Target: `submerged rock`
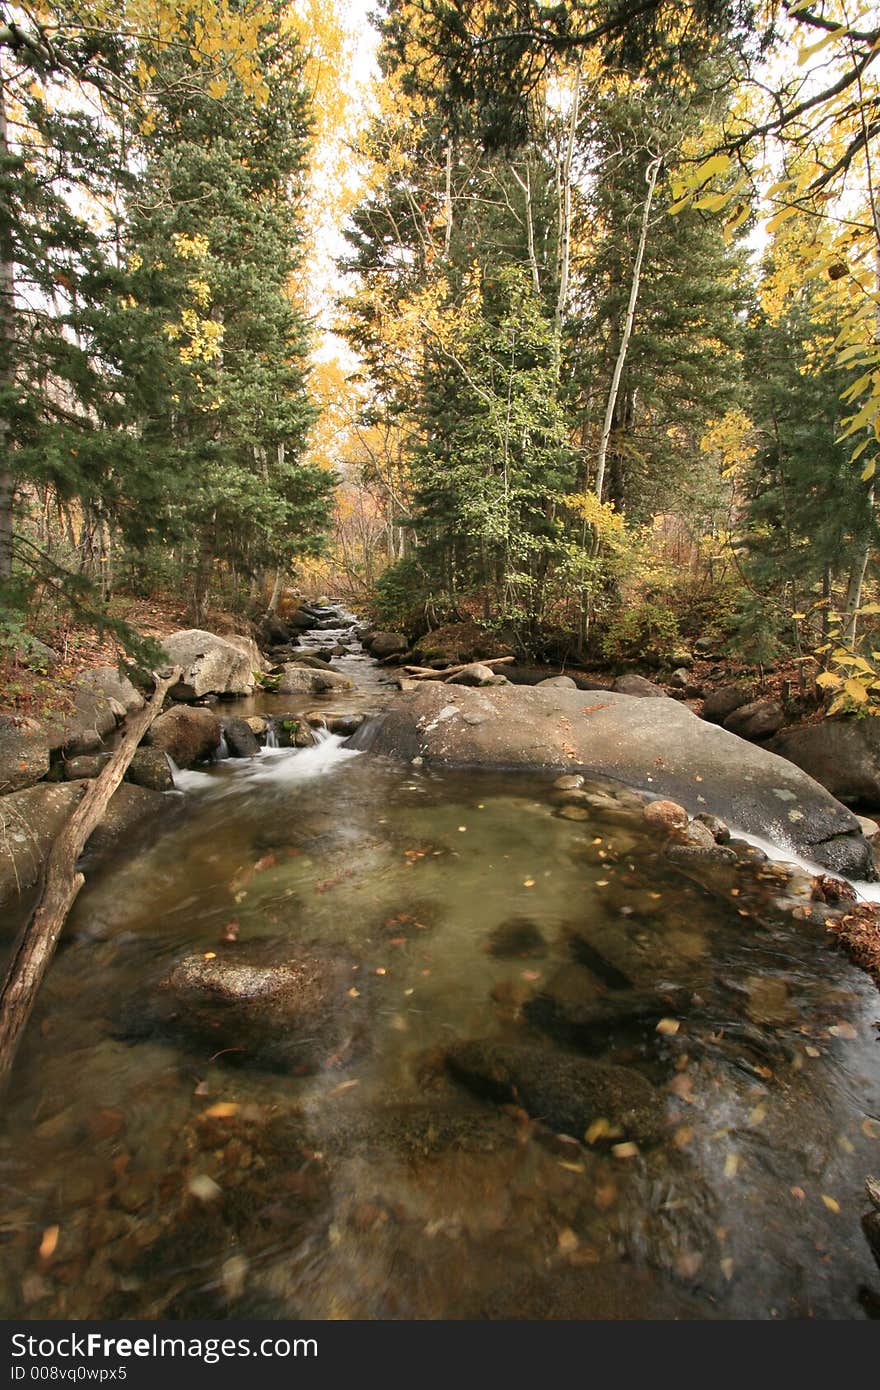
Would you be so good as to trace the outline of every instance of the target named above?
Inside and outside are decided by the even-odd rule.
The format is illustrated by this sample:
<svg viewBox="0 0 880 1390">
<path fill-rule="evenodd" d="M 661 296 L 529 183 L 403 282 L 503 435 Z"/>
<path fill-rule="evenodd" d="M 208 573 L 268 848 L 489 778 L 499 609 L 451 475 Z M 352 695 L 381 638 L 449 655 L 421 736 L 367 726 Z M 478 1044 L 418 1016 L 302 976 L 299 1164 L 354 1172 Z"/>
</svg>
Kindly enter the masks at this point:
<svg viewBox="0 0 880 1390">
<path fill-rule="evenodd" d="M 852 813 L 799 768 L 772 753 L 695 717 L 688 708 L 672 700 L 641 700 L 607 691 L 586 694 L 562 688 L 510 686 L 473 690 L 428 681 L 396 697 L 384 714 L 363 724 L 349 746 L 409 761 L 419 756 L 428 764 L 536 770 L 554 768 L 610 779 L 672 801 L 694 814 L 705 812 L 853 877 L 874 878 L 876 871 L 870 847 Z"/>
<path fill-rule="evenodd" d="M 518 1104 L 531 1116 L 555 1130 L 580 1138 L 593 1121 L 602 1118 L 628 1138 L 647 1144 L 657 1139 L 662 1131 L 664 1111 L 663 1100 L 640 1074 L 630 1069 L 568 1055 L 538 1046 L 474 1042 L 463 1042 L 448 1049 L 445 1055 L 446 1066 L 453 1078 L 478 1095 L 500 1104 Z"/>
<path fill-rule="evenodd" d="M 530 958 L 541 957 L 546 954 L 547 944 L 543 934 L 537 924 L 527 918 L 513 917 L 497 925 L 490 934 L 488 948 L 489 954 L 502 958 Z"/>
<path fill-rule="evenodd" d="M 356 976 L 352 960 L 325 956 L 312 951 L 295 953 L 286 942 L 264 942 L 224 946 L 221 954 L 191 954 L 180 960 L 161 983 L 158 1025 L 188 1037 L 211 1056 L 222 1053 L 228 1061 L 306 1073 L 339 1062 L 351 1054 L 359 1033 L 359 995 L 351 993 Z"/>
</svg>

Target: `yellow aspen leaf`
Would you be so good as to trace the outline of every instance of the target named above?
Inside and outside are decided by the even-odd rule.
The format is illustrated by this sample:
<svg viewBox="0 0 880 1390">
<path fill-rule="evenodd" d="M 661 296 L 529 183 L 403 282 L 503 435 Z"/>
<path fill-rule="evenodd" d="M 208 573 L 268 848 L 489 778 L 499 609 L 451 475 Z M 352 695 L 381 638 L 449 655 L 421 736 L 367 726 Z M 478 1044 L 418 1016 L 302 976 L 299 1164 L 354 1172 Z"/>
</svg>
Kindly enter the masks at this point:
<svg viewBox="0 0 880 1390">
<path fill-rule="evenodd" d="M 218 1102 L 208 1108 L 205 1112 L 206 1116 L 213 1118 L 228 1118 L 236 1114 L 240 1106 L 235 1102 Z"/>
<path fill-rule="evenodd" d="M 855 677 L 851 677 L 844 683 L 844 689 L 847 696 L 857 704 L 865 704 L 868 700 L 868 692 L 865 683 Z"/>
<path fill-rule="evenodd" d="M 835 1214 L 839 1214 L 841 1209 L 839 1204 L 836 1199 L 826 1194 L 822 1194 L 821 1199 L 825 1207 L 831 1212 Z"/>
<path fill-rule="evenodd" d="M 39 1249 L 39 1255 L 42 1260 L 49 1260 L 55 1251 L 57 1246 L 61 1228 L 57 1225 L 48 1226 L 44 1231 Z"/>
</svg>

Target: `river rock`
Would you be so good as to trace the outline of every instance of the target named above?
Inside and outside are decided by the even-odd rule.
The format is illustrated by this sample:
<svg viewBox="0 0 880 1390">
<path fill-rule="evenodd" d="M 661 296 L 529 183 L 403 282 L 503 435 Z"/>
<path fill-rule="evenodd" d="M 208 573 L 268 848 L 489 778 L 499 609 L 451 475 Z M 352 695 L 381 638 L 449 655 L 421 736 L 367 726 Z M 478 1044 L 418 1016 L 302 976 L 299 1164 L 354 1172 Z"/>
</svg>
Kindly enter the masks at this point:
<svg viewBox="0 0 880 1390">
<path fill-rule="evenodd" d="M 577 774 L 564 774 L 553 781 L 553 788 L 559 791 L 567 791 L 580 790 L 584 784 L 584 776 Z"/>
<path fill-rule="evenodd" d="M 349 1054 L 360 1032 L 361 994 L 350 994 L 355 977 L 352 960 L 309 952 L 295 952 L 287 942 L 269 942 L 224 946 L 221 953 L 209 959 L 202 953 L 188 955 L 178 962 L 161 983 L 159 1007 L 164 1025 L 191 1038 L 208 1056 L 227 1050 L 228 1061 L 267 1066 L 299 1073 L 312 1072 Z"/>
<path fill-rule="evenodd" d="M 429 681 L 396 696 L 384 714 L 364 722 L 348 746 L 406 761 L 421 757 L 426 764 L 534 770 L 553 768 L 612 780 L 678 803 L 692 814 L 704 812 L 853 877 L 872 878 L 876 872 L 870 848 L 853 813 L 792 763 L 694 716 L 688 708 L 672 700 L 641 700 L 607 691 L 597 698 L 567 689 L 508 686 L 476 690 Z"/>
<path fill-rule="evenodd" d="M 718 844 L 727 844 L 731 838 L 729 826 L 718 817 L 701 812 L 695 819 L 706 826 L 712 834 L 714 841 Z"/>
<path fill-rule="evenodd" d="M 230 758 L 239 758 L 252 757 L 259 753 L 260 745 L 257 736 L 244 719 L 232 718 L 222 720 L 222 728 Z"/>
<path fill-rule="evenodd" d="M 661 1098 L 641 1075 L 630 1069 L 568 1055 L 536 1045 L 507 1045 L 488 1042 L 463 1042 L 448 1049 L 445 1055 L 446 1066 L 453 1078 L 480 1096 L 500 1104 L 515 1104 L 555 1131 L 581 1138 L 592 1121 L 601 1118 L 618 1127 L 626 1138 L 649 1144 L 662 1133 L 664 1108 Z"/>
<path fill-rule="evenodd" d="M 41 726 L 35 721 L 26 718 L 18 719 L 3 715 L 0 719 L 0 795 L 16 791 L 40 781 L 50 771 L 50 745 Z"/>
<path fill-rule="evenodd" d="M 685 808 L 669 800 L 658 800 L 648 804 L 643 810 L 643 818 L 649 824 L 670 831 L 685 828 L 688 823 L 688 814 Z"/>
<path fill-rule="evenodd" d="M 729 684 L 712 691 L 705 699 L 702 711 L 702 717 L 712 723 L 723 724 L 726 718 L 736 710 L 753 700 L 753 695 L 750 688 L 740 684 Z"/>
<path fill-rule="evenodd" d="M 145 739 L 149 746 L 162 750 L 181 768 L 190 768 L 196 763 L 210 760 L 220 745 L 222 732 L 220 720 L 210 710 L 178 704 L 159 716 L 152 725 Z"/>
<path fill-rule="evenodd" d="M 379 660 L 406 651 L 409 645 L 405 634 L 380 631 L 370 633 L 364 644 L 373 656 Z"/>
<path fill-rule="evenodd" d="M 546 955 L 547 943 L 538 925 L 530 919 L 521 917 L 514 917 L 504 921 L 494 928 L 490 935 L 487 948 L 490 955 L 501 958 L 532 958 Z"/>
<path fill-rule="evenodd" d="M 337 690 L 353 690 L 353 681 L 334 671 L 325 668 L 321 670 L 298 664 L 288 664 L 283 667 L 277 688 L 279 694 L 315 694 L 331 692 Z"/>
<path fill-rule="evenodd" d="M 364 713 L 343 713 L 326 716 L 326 726 L 331 733 L 348 737 L 354 733 L 364 721 L 365 717 Z"/>
<path fill-rule="evenodd" d="M 723 727 L 745 739 L 756 740 L 770 737 L 781 729 L 786 719 L 782 707 L 776 700 L 757 700 L 738 707 L 723 720 Z"/>
<path fill-rule="evenodd" d="M 540 687 L 550 687 L 577 688 L 576 683 L 570 676 L 564 675 L 560 675 L 543 679 L 536 684 Z"/>
<path fill-rule="evenodd" d="M 142 746 L 137 749 L 125 774 L 125 780 L 133 784 L 154 791 L 165 792 L 174 790 L 173 777 L 166 752 L 157 747 Z"/>
<path fill-rule="evenodd" d="M 42 783 L 0 798 L 0 905 L 11 905 L 37 882 L 52 845 L 67 818 L 85 792 L 85 782 Z M 168 810 L 173 799 L 123 783 L 112 798 L 106 815 L 88 843 L 87 852 L 90 861 L 104 856 L 128 840 L 143 827 L 156 825 L 158 815 Z"/>
<path fill-rule="evenodd" d="M 246 641 L 240 638 L 224 638 L 203 630 L 193 629 L 178 631 L 163 639 L 163 647 L 172 665 L 179 666 L 182 672 L 180 679 L 170 692 L 172 698 L 188 702 L 210 694 L 221 696 L 243 696 L 253 692 L 255 683 L 251 656 L 236 643 Z"/>
<path fill-rule="evenodd" d="M 64 776 L 67 781 L 87 780 L 97 778 L 106 760 L 106 756 L 94 755 L 79 755 L 65 761 L 63 765 Z"/>
<path fill-rule="evenodd" d="M 859 718 L 851 716 L 829 716 L 816 723 L 797 725 L 784 730 L 774 737 L 769 747 L 807 772 L 843 802 L 864 807 L 873 811 L 880 811 L 880 719 L 869 717 Z"/>
<path fill-rule="evenodd" d="M 120 676 L 115 667 L 103 666 L 83 671 L 77 676 L 73 691 L 73 710 L 61 719 L 49 722 L 45 736 L 52 747 L 63 747 L 68 755 L 92 753 L 101 747 L 104 737 L 113 731 L 126 715 L 143 707 L 144 697 L 125 676 Z"/>
<path fill-rule="evenodd" d="M 628 673 L 620 676 L 615 680 L 611 688 L 617 693 L 646 698 L 666 698 L 666 692 L 657 684 L 635 673 Z"/>
<path fill-rule="evenodd" d="M 694 683 L 690 670 L 684 666 L 680 666 L 672 672 L 669 678 L 670 687 L 684 695 L 685 698 L 699 698 L 702 694 L 702 687 Z"/>
</svg>

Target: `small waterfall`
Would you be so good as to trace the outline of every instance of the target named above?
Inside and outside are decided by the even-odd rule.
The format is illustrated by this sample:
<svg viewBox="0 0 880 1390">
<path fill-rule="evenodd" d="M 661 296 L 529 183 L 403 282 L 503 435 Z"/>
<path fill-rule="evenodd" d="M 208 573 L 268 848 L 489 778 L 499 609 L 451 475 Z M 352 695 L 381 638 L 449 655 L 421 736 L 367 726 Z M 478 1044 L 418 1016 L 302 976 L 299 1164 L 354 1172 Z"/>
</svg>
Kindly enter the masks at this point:
<svg viewBox="0 0 880 1390">
<path fill-rule="evenodd" d="M 277 731 L 274 723 L 269 722 L 266 734 L 265 742 L 264 746 L 267 750 L 280 748 Z"/>
<path fill-rule="evenodd" d="M 217 762 L 228 759 L 230 756 L 228 744 L 226 738 L 225 732 L 221 732 L 221 737 L 220 742 L 213 756 L 213 760 Z"/>
</svg>

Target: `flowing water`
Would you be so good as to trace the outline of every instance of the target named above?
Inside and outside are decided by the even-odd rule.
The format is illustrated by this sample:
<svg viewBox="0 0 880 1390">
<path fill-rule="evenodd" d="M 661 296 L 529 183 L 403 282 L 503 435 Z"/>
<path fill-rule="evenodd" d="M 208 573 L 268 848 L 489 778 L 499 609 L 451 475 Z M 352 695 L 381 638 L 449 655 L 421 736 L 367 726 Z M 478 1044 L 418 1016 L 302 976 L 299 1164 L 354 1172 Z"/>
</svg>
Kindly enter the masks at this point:
<svg viewBox="0 0 880 1390">
<path fill-rule="evenodd" d="M 327 738 L 309 750 L 277 749 L 182 775 L 173 814 L 114 864 L 88 877 L 22 1049 L 0 1139 L 0 1317 L 496 1317 L 865 1317 L 880 1279 L 859 1228 L 863 1177 L 880 1166 L 877 993 L 820 929 L 777 909 L 778 871 L 745 867 L 711 893 L 667 864 L 625 791 L 583 823 L 558 818 L 551 800 L 552 777 L 451 773 L 388 765 Z M 241 944 L 277 941 L 330 951 L 353 964 L 346 1002 L 362 1044 L 314 1075 L 238 1066 L 235 1050 L 171 1036 L 149 1023 L 159 981 L 186 952 L 221 953 L 231 931 Z M 619 1008 L 621 1022 L 590 1050 L 641 1072 L 664 1099 L 662 1141 L 634 1152 L 549 1131 L 465 1091 L 444 1071 L 443 1052 L 459 1038 L 528 1042 L 544 1050 L 548 1066 L 576 1045 L 558 1017 L 596 1003 Z M 260 695 L 234 711 L 377 710 L 386 695 L 384 674 L 359 653 L 335 663 L 358 671 L 359 694 L 322 700 Z M 632 1021 L 625 1000 L 666 989 L 669 1018 Z M 514 921 L 523 954 L 497 955 L 497 927 Z M 533 1008 L 535 998 L 555 1001 L 561 1013 Z"/>
</svg>

